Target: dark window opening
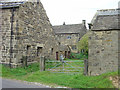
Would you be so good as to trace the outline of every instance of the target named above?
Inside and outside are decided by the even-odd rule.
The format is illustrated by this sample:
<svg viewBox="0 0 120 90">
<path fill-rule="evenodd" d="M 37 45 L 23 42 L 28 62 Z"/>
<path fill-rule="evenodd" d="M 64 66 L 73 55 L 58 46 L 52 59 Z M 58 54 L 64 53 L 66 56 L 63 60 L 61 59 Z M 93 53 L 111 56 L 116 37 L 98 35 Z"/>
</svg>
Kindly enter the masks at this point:
<svg viewBox="0 0 120 90">
<path fill-rule="evenodd" d="M 59 45 L 62 43 L 58 42 Z"/>
<path fill-rule="evenodd" d="M 71 39 L 71 36 L 68 36 L 67 39 Z"/>
<path fill-rule="evenodd" d="M 42 52 L 42 47 L 37 47 L 37 56 L 39 56 Z"/>
<path fill-rule="evenodd" d="M 3 44 L 3 50 L 5 50 L 5 46 Z"/>
<path fill-rule="evenodd" d="M 51 48 L 51 55 L 53 55 L 53 48 Z"/>
<path fill-rule="evenodd" d="M 75 50 L 77 49 L 75 44 L 73 47 L 72 45 L 72 49 Z"/>
<path fill-rule="evenodd" d="M 27 53 L 31 52 L 30 51 L 30 45 L 27 45 Z"/>
</svg>

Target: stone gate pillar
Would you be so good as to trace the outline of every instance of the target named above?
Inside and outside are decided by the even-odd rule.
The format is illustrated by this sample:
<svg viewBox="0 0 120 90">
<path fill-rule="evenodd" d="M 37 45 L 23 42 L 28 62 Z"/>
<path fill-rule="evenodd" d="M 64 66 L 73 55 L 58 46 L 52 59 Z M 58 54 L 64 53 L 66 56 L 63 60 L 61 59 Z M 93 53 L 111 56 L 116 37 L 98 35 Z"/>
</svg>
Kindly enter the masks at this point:
<svg viewBox="0 0 120 90">
<path fill-rule="evenodd" d="M 92 21 L 92 27 L 90 32 L 89 41 L 89 49 L 88 66 L 88 75 L 99 75 L 103 73 L 115 71 L 119 70 L 118 69 L 118 62 L 120 58 L 120 27 L 120 14 L 119 9 L 110 9 L 106 10 L 99 10 L 95 16 Z"/>
</svg>

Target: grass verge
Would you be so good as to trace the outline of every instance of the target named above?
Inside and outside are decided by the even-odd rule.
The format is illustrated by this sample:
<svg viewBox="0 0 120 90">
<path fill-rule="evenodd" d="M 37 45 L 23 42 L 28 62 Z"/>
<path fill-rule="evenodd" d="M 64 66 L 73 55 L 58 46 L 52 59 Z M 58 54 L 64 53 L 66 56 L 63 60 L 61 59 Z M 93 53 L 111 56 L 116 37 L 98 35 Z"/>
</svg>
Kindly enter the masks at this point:
<svg viewBox="0 0 120 90">
<path fill-rule="evenodd" d="M 5 78 L 15 79 L 19 80 L 23 80 L 31 82 L 38 82 L 43 84 L 54 85 L 64 86 L 72 88 L 114 88 L 113 83 L 112 85 L 112 81 L 109 80 L 109 77 L 112 76 L 118 75 L 118 72 L 112 72 L 103 74 L 99 76 L 85 76 L 81 74 L 71 74 L 57 73 L 53 73 L 45 71 L 44 72 L 40 72 L 39 69 L 39 64 L 35 63 L 37 64 L 33 64 L 25 68 L 17 68 L 9 69 L 9 68 L 2 65 L 2 74 L 1 76 Z"/>
</svg>

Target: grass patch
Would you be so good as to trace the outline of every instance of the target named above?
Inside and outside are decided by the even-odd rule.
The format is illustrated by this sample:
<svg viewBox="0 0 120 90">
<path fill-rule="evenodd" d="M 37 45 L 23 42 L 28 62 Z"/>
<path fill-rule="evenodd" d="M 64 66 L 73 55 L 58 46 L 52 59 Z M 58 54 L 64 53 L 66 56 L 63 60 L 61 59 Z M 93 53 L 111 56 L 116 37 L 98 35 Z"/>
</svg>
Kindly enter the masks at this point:
<svg viewBox="0 0 120 90">
<path fill-rule="evenodd" d="M 5 77 L 10 77 L 8 76 L 12 77 L 10 76 L 16 76 L 14 77 L 19 76 L 23 76 L 28 74 L 29 73 L 35 72 L 39 70 L 39 64 L 37 63 L 33 63 L 35 64 L 32 64 L 27 67 L 20 68 L 22 67 L 14 68 L 10 69 L 10 68 L 3 65 L 2 66 L 2 76 Z"/>
<path fill-rule="evenodd" d="M 118 75 L 118 72 L 112 72 L 103 74 L 99 76 L 83 76 L 85 75 L 78 73 L 80 74 L 73 74 L 57 73 L 53 73 L 45 71 L 44 72 L 40 72 L 39 69 L 39 64 L 35 63 L 37 64 L 33 64 L 25 68 L 17 68 L 9 69 L 9 68 L 2 65 L 2 77 L 15 79 L 28 81 L 31 82 L 37 82 L 50 85 L 57 85 L 64 86 L 72 88 L 114 88 L 114 86 L 113 86 L 111 81 L 109 80 L 109 76 L 113 76 Z"/>
<path fill-rule="evenodd" d="M 77 59 L 81 60 L 88 59 L 88 54 L 80 53 L 71 53 L 70 58 L 71 59 Z"/>
</svg>

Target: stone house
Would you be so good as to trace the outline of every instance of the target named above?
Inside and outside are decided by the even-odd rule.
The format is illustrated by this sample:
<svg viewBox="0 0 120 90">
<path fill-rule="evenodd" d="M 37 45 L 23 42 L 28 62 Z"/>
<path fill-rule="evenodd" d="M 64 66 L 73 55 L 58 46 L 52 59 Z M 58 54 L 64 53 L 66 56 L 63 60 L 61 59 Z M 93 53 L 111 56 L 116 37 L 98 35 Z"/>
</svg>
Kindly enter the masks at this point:
<svg viewBox="0 0 120 90">
<path fill-rule="evenodd" d="M 4 2 L 0 3 L 0 26 L 0 34 L 1 40 L 0 51 L 1 58 L 0 63 L 8 64 L 12 66 L 21 66 L 25 59 L 27 63 L 32 63 L 40 60 L 40 56 L 44 56 L 47 58 L 52 59 L 56 59 L 57 56 L 57 58 L 59 57 L 55 54 L 60 51 L 59 50 L 60 48 L 56 38 L 55 37 L 53 30 L 48 17 L 47 16 L 42 4 L 40 1 L 36 2 L 28 2 L 23 1 L 19 2 Z"/>
<path fill-rule="evenodd" d="M 118 69 L 118 65 L 120 68 L 120 9 L 108 9 L 104 10 L 98 10 L 92 21 L 91 26 L 90 25 L 91 29 L 89 39 L 89 49 L 88 66 L 88 75 L 99 75 L 103 73 L 115 71 L 119 70 Z"/>
<path fill-rule="evenodd" d="M 78 52 L 76 44 L 77 44 L 77 43 L 84 34 L 86 34 L 87 30 L 86 27 L 86 23 L 84 19 L 81 24 L 73 24 L 65 25 L 65 22 L 63 25 L 59 25 L 53 26 L 53 29 L 56 37 L 59 42 L 60 45 L 63 45 L 69 47 L 69 48 L 71 51 L 72 52 L 77 53 Z"/>
</svg>

